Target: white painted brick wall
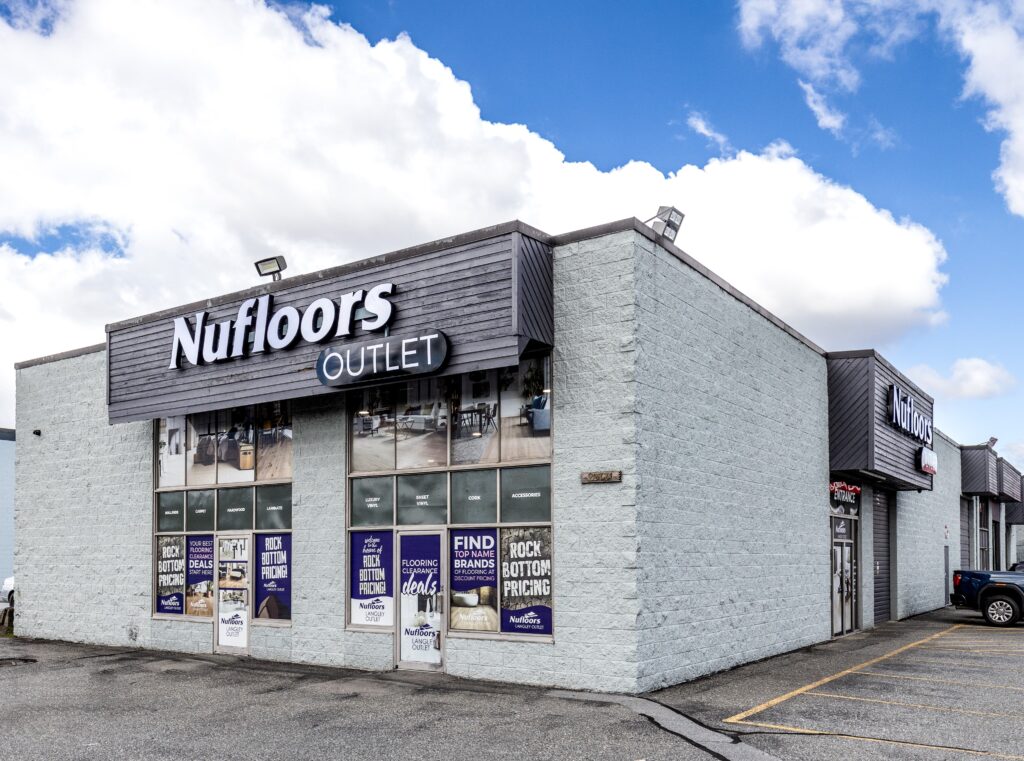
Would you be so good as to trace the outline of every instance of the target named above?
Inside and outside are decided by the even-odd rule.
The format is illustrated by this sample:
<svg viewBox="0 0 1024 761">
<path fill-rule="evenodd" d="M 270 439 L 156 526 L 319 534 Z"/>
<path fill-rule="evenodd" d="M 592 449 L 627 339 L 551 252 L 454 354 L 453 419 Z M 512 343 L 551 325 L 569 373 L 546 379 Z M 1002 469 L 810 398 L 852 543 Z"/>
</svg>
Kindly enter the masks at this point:
<svg viewBox="0 0 1024 761">
<path fill-rule="evenodd" d="M 896 520 L 896 605 L 895 616 L 900 619 L 939 608 L 948 603 L 948 588 L 945 576 L 944 547 L 949 546 L 950 572 L 959 566 L 960 550 L 960 523 L 959 502 L 961 490 L 961 462 L 959 450 L 952 441 L 937 433 L 933 441 L 939 464 L 932 491 L 902 491 L 897 493 Z"/>
<path fill-rule="evenodd" d="M 16 474 L 16 540 L 15 569 L 18 591 L 16 627 L 18 635 L 110 645 L 163 646 L 150 639 L 152 524 L 152 424 L 147 422 L 108 426 L 105 394 L 106 352 L 96 352 L 60 361 L 17 370 L 16 427 L 28 432 L 39 428 L 42 436 L 26 435 L 18 440 Z"/>
<path fill-rule="evenodd" d="M 638 617 L 635 449 L 634 234 L 629 232 L 559 247 L 554 250 L 555 335 L 553 403 L 554 644 L 499 641 L 449 637 L 447 644 L 448 671 L 461 676 L 608 691 L 637 692 L 638 657 L 636 623 Z M 596 470 L 623 470 L 622 484 L 580 485 L 580 472 Z"/>
<path fill-rule="evenodd" d="M 637 235 L 637 393 L 639 413 L 639 523 L 641 690 L 654 689 L 829 638 L 829 536 L 826 365 L 824 358 L 647 239 Z"/>
</svg>

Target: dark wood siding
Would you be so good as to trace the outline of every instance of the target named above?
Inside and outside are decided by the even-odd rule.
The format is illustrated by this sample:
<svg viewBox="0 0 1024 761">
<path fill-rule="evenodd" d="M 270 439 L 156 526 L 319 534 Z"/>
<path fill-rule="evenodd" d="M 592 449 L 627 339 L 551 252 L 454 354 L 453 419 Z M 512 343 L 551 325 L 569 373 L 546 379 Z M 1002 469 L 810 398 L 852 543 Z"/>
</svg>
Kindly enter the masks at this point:
<svg viewBox="0 0 1024 761">
<path fill-rule="evenodd" d="M 1003 458 L 998 458 L 998 496 L 1005 501 L 1017 502 L 1021 500 L 1021 475 L 1018 470 Z"/>
<path fill-rule="evenodd" d="M 876 488 L 873 493 L 873 549 L 875 566 L 874 573 L 874 617 L 876 625 L 891 620 L 891 601 L 890 506 L 895 497 L 888 491 Z"/>
<path fill-rule="evenodd" d="M 870 404 L 870 365 L 862 358 L 844 358 L 835 360 L 829 359 L 827 365 L 829 416 L 830 469 L 834 471 L 853 471 L 867 468 L 869 461 L 869 442 L 872 410 Z"/>
<path fill-rule="evenodd" d="M 996 453 L 986 445 L 961 447 L 962 483 L 962 492 L 969 495 L 988 496 L 995 496 L 998 492 L 998 467 Z"/>
<path fill-rule="evenodd" d="M 832 353 L 828 355 L 828 373 L 830 449 L 830 470 L 839 472 L 870 471 L 886 480 L 895 489 L 932 489 L 932 477 L 919 469 L 918 453 L 923 443 L 889 423 L 888 402 L 890 385 L 897 385 L 914 398 L 918 411 L 933 419 L 933 400 L 876 353 L 869 351 Z"/>
<path fill-rule="evenodd" d="M 551 262 L 552 252 L 551 247 L 527 236 L 516 234 L 516 258 L 515 262 L 517 289 L 516 316 L 517 331 L 525 349 L 525 342 L 533 341 L 550 346 L 554 345 L 553 322 L 553 275 Z"/>
<path fill-rule="evenodd" d="M 175 315 L 194 315 L 198 308 L 209 312 L 208 323 L 236 317 L 240 302 L 263 293 L 273 293 L 275 309 L 289 304 L 303 309 L 320 296 L 332 297 L 385 282 L 394 282 L 395 317 L 389 330 L 394 334 L 425 328 L 438 328 L 448 335 L 451 346 L 448 364 L 442 375 L 513 365 L 520 355 L 521 329 L 529 330 L 528 339 L 552 336 L 550 248 L 524 244 L 529 239 L 514 231 L 488 238 L 407 255 L 400 252 L 267 286 L 112 326 L 108 330 L 108 409 L 110 422 L 138 420 L 272 400 L 282 400 L 337 391 L 318 382 L 314 366 L 323 345 L 300 342 L 293 348 L 256 355 L 243 359 L 176 370 L 168 370 Z M 517 258 L 528 260 L 528 265 L 520 267 Z M 516 319 L 525 312 L 530 319 Z M 529 247 L 528 256 L 518 253 Z"/>
</svg>

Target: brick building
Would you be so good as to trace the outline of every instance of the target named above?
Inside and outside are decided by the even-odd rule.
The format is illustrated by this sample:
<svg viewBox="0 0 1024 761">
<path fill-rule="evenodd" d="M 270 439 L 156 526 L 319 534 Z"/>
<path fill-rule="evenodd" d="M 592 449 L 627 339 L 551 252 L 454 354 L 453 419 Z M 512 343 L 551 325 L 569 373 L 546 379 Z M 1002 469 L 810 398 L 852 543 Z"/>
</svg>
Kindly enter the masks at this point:
<svg viewBox="0 0 1024 761">
<path fill-rule="evenodd" d="M 977 545 L 978 530 L 961 531 L 961 447 L 932 427 L 932 400 L 875 352 L 827 353 L 635 219 L 556 236 L 510 223 L 108 326 L 105 344 L 17 365 L 17 426 L 22 430 L 17 473 L 18 633 L 38 637 L 374 669 L 435 668 L 466 677 L 640 693 L 944 605 L 963 539 Z"/>
</svg>

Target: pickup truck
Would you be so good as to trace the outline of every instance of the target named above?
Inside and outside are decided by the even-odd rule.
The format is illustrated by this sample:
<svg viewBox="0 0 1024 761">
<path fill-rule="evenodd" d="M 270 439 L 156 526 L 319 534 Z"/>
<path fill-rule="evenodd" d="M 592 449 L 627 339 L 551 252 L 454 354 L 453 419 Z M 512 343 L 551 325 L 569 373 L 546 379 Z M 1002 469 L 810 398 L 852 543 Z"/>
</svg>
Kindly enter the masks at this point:
<svg viewBox="0 0 1024 761">
<path fill-rule="evenodd" d="M 1004 627 L 1012 626 L 1020 620 L 1024 606 L 1024 572 L 978 571 L 958 570 L 953 573 L 953 584 L 954 590 L 950 597 L 951 603 L 959 607 L 965 607 L 980 611 L 990 625 Z"/>
</svg>

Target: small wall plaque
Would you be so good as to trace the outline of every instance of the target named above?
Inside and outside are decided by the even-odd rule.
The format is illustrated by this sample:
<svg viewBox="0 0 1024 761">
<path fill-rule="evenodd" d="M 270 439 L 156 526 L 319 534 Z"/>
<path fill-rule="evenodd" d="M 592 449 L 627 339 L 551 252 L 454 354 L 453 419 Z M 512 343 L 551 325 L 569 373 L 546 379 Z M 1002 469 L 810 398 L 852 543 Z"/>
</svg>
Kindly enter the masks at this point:
<svg viewBox="0 0 1024 761">
<path fill-rule="evenodd" d="M 622 471 L 617 470 L 615 471 L 599 471 L 581 472 L 581 484 L 610 483 L 620 483 L 622 480 Z"/>
</svg>

